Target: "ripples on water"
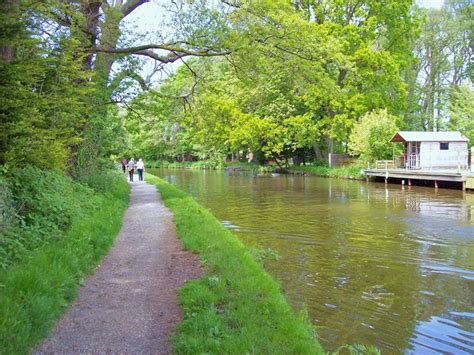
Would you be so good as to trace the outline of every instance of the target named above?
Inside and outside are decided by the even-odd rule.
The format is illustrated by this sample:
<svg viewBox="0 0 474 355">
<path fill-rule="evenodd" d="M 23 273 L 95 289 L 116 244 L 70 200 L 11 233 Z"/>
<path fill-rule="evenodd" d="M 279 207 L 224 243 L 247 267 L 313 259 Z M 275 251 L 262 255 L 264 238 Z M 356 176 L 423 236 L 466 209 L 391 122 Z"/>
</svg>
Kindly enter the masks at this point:
<svg viewBox="0 0 474 355">
<path fill-rule="evenodd" d="M 474 353 L 474 194 L 464 194 L 460 191 L 440 190 L 414 187 L 410 189 L 394 185 L 387 187 L 383 185 L 308 177 L 282 176 L 259 176 L 176 170 L 162 170 L 156 173 L 190 193 L 222 220 L 223 225 L 238 235 L 246 244 L 275 249 L 282 256 L 278 262 L 268 262 L 267 268 L 282 284 L 289 301 L 297 308 L 305 303 L 326 350 L 333 350 L 342 345 L 355 342 L 376 345 L 385 353 Z"/>
</svg>

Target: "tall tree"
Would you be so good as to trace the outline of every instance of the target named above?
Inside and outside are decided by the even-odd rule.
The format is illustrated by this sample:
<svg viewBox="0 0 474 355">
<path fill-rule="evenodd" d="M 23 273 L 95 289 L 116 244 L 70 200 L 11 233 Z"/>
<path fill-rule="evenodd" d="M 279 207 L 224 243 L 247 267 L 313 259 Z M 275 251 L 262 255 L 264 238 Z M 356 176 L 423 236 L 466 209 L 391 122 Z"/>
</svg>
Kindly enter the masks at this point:
<svg viewBox="0 0 474 355">
<path fill-rule="evenodd" d="M 31 4 L 27 2 L 21 3 L 11 1 L 3 4 L 5 10 L 1 16 L 2 36 L 0 66 L 0 95 L 2 99 L 0 110 L 2 136 L 0 154 L 0 164 L 8 164 L 18 166 L 26 164 L 33 164 L 43 167 L 64 170 L 69 152 L 69 147 L 75 143 L 85 110 L 84 98 L 85 92 L 89 90 L 85 74 L 76 55 L 78 44 L 62 32 L 49 36 L 47 42 L 41 35 L 49 29 L 44 23 L 40 33 L 38 29 L 38 23 L 29 11 Z"/>
<path fill-rule="evenodd" d="M 225 1 L 231 9 L 233 51 L 228 57 L 229 64 L 225 65 L 219 61 L 212 63 L 215 69 L 198 87 L 197 100 L 191 105 L 192 119 L 190 127 L 200 146 L 227 153 L 248 149 L 259 150 L 268 157 L 281 158 L 299 154 L 314 145 L 319 159 L 324 160 L 328 148 L 344 150 L 351 129 L 355 122 L 368 111 L 386 108 L 395 113 L 403 112 L 406 94 L 401 71 L 412 61 L 410 46 L 416 31 L 416 15 L 411 13 L 410 2 L 394 1 L 382 6 L 376 1 L 366 1 L 358 7 L 356 3 L 345 6 L 338 2 L 331 3 L 311 1 L 297 2 L 280 1 Z"/>
<path fill-rule="evenodd" d="M 100 157 L 107 153 L 108 127 L 115 122 L 108 115 L 110 104 L 117 101 L 117 92 L 133 79 L 143 89 L 148 89 L 151 77 L 140 77 L 138 58 L 150 58 L 156 62 L 156 70 L 162 69 L 165 64 L 176 62 L 191 56 L 214 56 L 228 53 L 225 43 L 225 15 L 221 12 L 215 11 L 205 2 L 169 1 L 170 6 L 177 6 L 173 19 L 174 29 L 169 36 L 158 38 L 154 43 L 135 45 L 121 31 L 125 19 L 150 0 L 116 0 L 57 1 L 45 2 L 8 0 L 2 3 L 2 35 L 4 40 L 0 45 L 3 74 L 3 96 L 6 100 L 20 78 L 25 97 L 21 98 L 17 95 L 19 101 L 26 101 L 28 96 L 45 99 L 45 83 L 51 84 L 50 91 L 55 93 L 56 97 L 48 96 L 58 117 L 58 107 L 80 117 L 70 122 L 69 127 L 73 127 L 75 140 L 61 140 L 61 159 L 65 160 L 69 154 L 69 161 L 78 176 L 87 175 L 100 167 Z M 47 116 L 37 120 L 45 127 L 56 124 L 57 119 L 50 119 L 46 103 L 22 107 L 23 113 L 13 113 L 10 109 L 15 106 L 13 98 L 11 107 L 3 106 L 5 112 L 11 119 L 3 122 L 14 122 L 19 115 L 35 117 L 34 110 L 39 110 Z M 6 150 L 22 131 L 17 126 L 4 126 L 2 143 Z M 68 105 L 73 98 L 88 104 L 86 108 L 72 112 L 77 105 Z M 23 136 L 32 143 L 24 143 L 34 148 L 36 141 L 25 128 Z M 22 144 L 16 146 L 18 152 L 9 157 L 2 153 L 2 162 L 20 155 Z M 59 115 L 62 121 L 67 122 L 67 115 Z M 83 91 L 74 95 L 71 88 Z M 57 70 L 52 74 L 51 69 L 53 62 Z M 15 72 L 22 73 L 21 78 L 14 77 Z M 29 57 L 25 54 L 28 50 L 35 55 Z M 37 66 L 32 70 L 33 58 Z M 56 83 L 52 77 L 61 78 Z M 47 135 L 52 142 L 57 140 Z"/>
<path fill-rule="evenodd" d="M 235 18 L 238 23 L 234 27 L 245 33 L 243 37 L 252 39 L 252 45 L 244 46 L 234 53 L 237 65 L 254 61 L 254 67 L 265 67 L 266 58 L 278 59 L 270 67 L 283 71 L 285 66 L 294 68 L 293 81 L 298 81 L 299 95 L 311 112 L 320 129 L 321 139 L 315 147 L 330 149 L 343 149 L 352 125 L 365 113 L 375 109 L 388 108 L 391 113 L 399 114 L 404 111 L 407 93 L 403 78 L 403 71 L 412 61 L 411 45 L 415 38 L 418 23 L 417 15 L 412 9 L 413 1 L 358 1 L 323 1 L 302 0 L 290 2 L 284 1 L 239 2 L 236 6 L 238 10 Z M 326 154 L 318 154 L 321 158 Z"/>
<path fill-rule="evenodd" d="M 474 93 L 470 85 L 462 85 L 454 89 L 452 94 L 449 109 L 449 123 L 448 128 L 452 130 L 458 130 L 468 138 L 471 146 L 474 146 Z"/>
<path fill-rule="evenodd" d="M 407 123 L 409 128 L 428 130 L 438 130 L 446 128 L 446 124 L 449 116 L 449 102 L 453 100 L 458 87 L 470 79 L 472 83 L 473 32 L 473 14 L 474 6 L 470 1 L 458 0 L 448 0 L 442 9 L 429 9 L 424 11 L 424 20 L 419 38 L 415 45 L 414 50 L 417 61 L 412 67 L 412 71 L 408 77 L 412 100 L 410 117 Z"/>
</svg>

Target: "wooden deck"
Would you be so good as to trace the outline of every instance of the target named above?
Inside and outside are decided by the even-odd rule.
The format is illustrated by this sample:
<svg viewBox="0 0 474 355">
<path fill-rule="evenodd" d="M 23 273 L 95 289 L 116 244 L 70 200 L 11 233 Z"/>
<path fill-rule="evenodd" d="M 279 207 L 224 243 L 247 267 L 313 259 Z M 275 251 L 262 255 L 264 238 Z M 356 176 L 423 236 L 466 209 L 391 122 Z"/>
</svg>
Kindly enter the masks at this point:
<svg viewBox="0 0 474 355">
<path fill-rule="evenodd" d="M 401 179 L 403 185 L 405 182 L 409 185 L 411 184 L 411 180 L 416 180 L 433 181 L 436 188 L 438 181 L 459 182 L 462 189 L 474 189 L 474 173 L 467 170 L 447 169 L 445 170 L 428 170 L 420 169 L 416 170 L 397 168 L 389 168 L 387 169 L 364 169 L 364 174 L 368 177 L 375 177 L 384 178 L 386 183 L 390 181 L 391 178 Z"/>
</svg>

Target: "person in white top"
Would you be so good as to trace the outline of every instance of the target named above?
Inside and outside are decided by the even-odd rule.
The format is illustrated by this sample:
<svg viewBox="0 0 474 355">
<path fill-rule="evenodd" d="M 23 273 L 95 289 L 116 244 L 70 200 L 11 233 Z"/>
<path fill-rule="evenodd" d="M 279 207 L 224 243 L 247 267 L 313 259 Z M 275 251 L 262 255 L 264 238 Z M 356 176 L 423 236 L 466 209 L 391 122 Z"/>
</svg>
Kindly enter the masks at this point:
<svg viewBox="0 0 474 355">
<path fill-rule="evenodd" d="M 137 169 L 138 173 L 139 181 L 143 181 L 143 179 L 144 163 L 142 159 L 143 158 L 139 158 L 139 160 L 136 164 Z"/>
</svg>

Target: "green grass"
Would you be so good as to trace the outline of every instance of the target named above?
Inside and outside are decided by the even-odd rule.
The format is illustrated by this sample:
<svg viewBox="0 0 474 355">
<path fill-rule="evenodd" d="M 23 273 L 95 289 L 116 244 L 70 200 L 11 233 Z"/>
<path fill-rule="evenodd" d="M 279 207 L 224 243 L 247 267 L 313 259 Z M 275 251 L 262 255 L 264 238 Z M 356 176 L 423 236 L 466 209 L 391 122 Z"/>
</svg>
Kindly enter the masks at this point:
<svg viewBox="0 0 474 355">
<path fill-rule="evenodd" d="M 180 354 L 199 354 L 203 353 L 224 354 L 318 354 L 323 352 L 304 310 L 297 315 L 284 298 L 280 287 L 252 256 L 249 250 L 206 209 L 199 205 L 188 195 L 163 180 L 151 175 L 147 174 L 146 179 L 157 186 L 166 206 L 172 210 L 179 237 L 186 249 L 199 253 L 202 267 L 204 271 L 200 279 L 188 282 L 180 291 L 180 299 L 184 312 L 184 320 L 178 327 L 173 340 L 174 352 Z"/>
<path fill-rule="evenodd" d="M 128 204 L 129 186 L 122 177 L 112 181 L 108 192 L 93 194 L 93 208 L 84 212 L 81 219 L 74 219 L 72 225 L 55 240 L 50 241 L 42 247 L 34 250 L 6 270 L 0 272 L 0 354 L 27 354 L 35 344 L 45 337 L 71 301 L 75 298 L 76 293 L 85 276 L 93 272 L 99 261 L 108 251 L 121 226 L 123 213 Z"/>
</svg>

